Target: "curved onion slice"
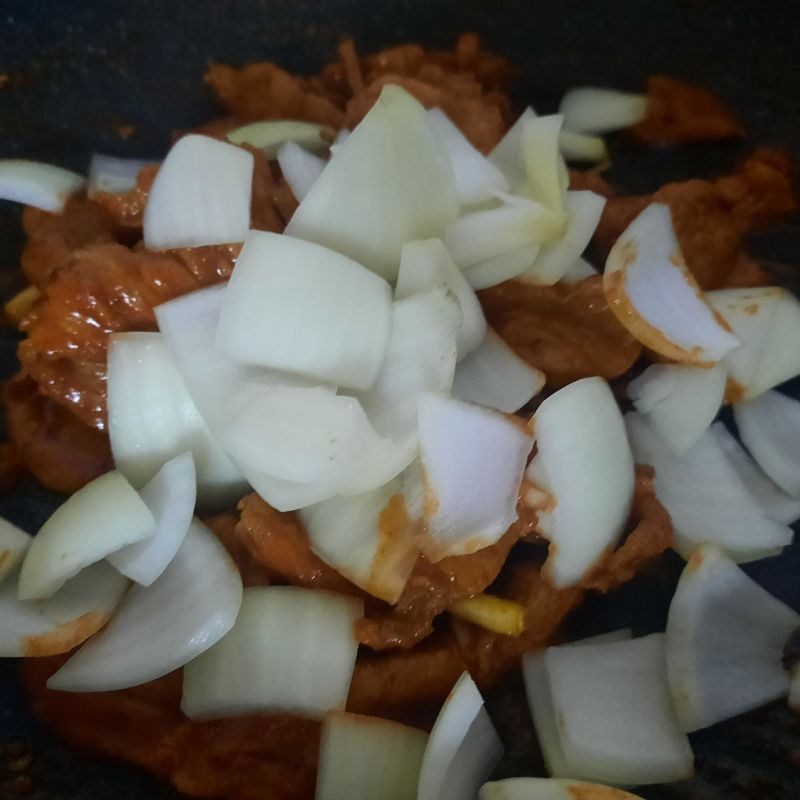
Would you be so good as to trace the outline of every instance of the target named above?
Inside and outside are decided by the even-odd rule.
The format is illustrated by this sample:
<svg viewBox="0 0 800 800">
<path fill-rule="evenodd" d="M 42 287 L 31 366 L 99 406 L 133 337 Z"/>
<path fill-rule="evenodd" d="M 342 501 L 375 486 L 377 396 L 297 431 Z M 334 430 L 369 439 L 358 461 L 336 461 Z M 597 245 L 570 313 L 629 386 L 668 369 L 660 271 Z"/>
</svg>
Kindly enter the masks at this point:
<svg viewBox="0 0 800 800">
<path fill-rule="evenodd" d="M 43 525 L 31 544 L 22 565 L 19 581 L 19 599 L 34 600 L 51 596 L 70 578 L 76 575 L 84 568 L 100 560 L 114 551 L 152 535 L 155 527 L 154 517 L 144 502 L 120 472 L 113 471 L 103 475 L 86 485 L 66 500 Z"/>
<path fill-rule="evenodd" d="M 531 712 L 548 769 L 554 776 L 627 785 L 671 782 L 692 776 L 693 756 L 687 737 L 681 732 L 674 714 L 667 681 L 663 633 L 641 638 L 610 643 L 566 645 L 529 653 L 523 659 L 523 674 Z"/>
<path fill-rule="evenodd" d="M 596 276 L 598 272 L 586 259 L 579 257 L 575 262 L 559 280 L 564 283 L 574 284 L 586 278 Z"/>
<path fill-rule="evenodd" d="M 525 160 L 523 152 L 522 139 L 523 128 L 528 121 L 538 117 L 531 107 L 527 107 L 488 156 L 488 159 L 502 171 L 515 191 L 523 187 L 526 181 Z"/>
<path fill-rule="evenodd" d="M 486 408 L 425 393 L 419 397 L 419 432 L 421 459 L 425 474 L 425 511 L 426 535 L 421 542 L 421 548 L 431 560 L 436 561 L 446 556 L 468 554 L 495 543 L 517 518 L 517 498 L 526 461 L 533 444 L 532 436 L 521 423 Z"/>
<path fill-rule="evenodd" d="M 627 519 L 634 490 L 634 465 L 622 418 L 614 396 L 605 381 L 600 378 L 587 378 L 572 383 L 544 400 L 532 420 L 538 451 L 527 471 L 526 478 L 554 499 L 543 508 L 538 509 L 538 530 L 552 543 L 544 569 L 555 586 L 564 587 L 578 582 L 606 551 L 615 546 Z"/>
<path fill-rule="evenodd" d="M 426 113 L 427 119 L 433 130 L 440 139 L 448 155 L 455 178 L 456 187 L 461 205 L 470 206 L 491 200 L 495 191 L 507 191 L 510 187 L 502 171 L 478 151 L 440 108 L 431 108 Z"/>
<path fill-rule="evenodd" d="M 385 353 L 391 326 L 391 290 L 387 282 L 348 258 L 323 247 L 287 236 L 252 230 L 248 235 L 225 293 L 216 334 L 216 344 L 221 351 L 237 361 L 289 371 L 350 388 L 367 389 L 375 381 Z"/>
<path fill-rule="evenodd" d="M 679 720 L 684 730 L 691 732 L 758 707 L 787 693 L 789 689 L 789 678 L 782 665 L 783 649 L 792 632 L 800 623 L 800 615 L 768 593 L 713 546 L 703 545 L 693 552 L 682 574 L 670 605 L 666 631 L 666 652 L 669 680 Z"/>
<path fill-rule="evenodd" d="M 56 213 L 62 211 L 68 198 L 72 195 L 82 190 L 86 182 L 83 176 L 60 167 L 43 163 L 19 159 L 0 159 L 0 199 L 12 201 Z"/>
<path fill-rule="evenodd" d="M 418 776 L 428 737 L 425 732 L 388 720 L 342 712 L 330 712 L 322 723 L 318 772 L 315 800 L 341 800 L 358 797 L 385 800 L 416 800 Z"/>
<path fill-rule="evenodd" d="M 178 140 L 172 147 L 157 174 L 149 193 L 143 220 L 143 238 L 146 249 L 156 250 L 227 243 L 243 241 L 249 228 L 254 156 L 243 149 L 200 134 L 189 134 Z"/>
<path fill-rule="evenodd" d="M 0 583 L 16 568 L 28 550 L 33 537 L 3 518 L 0 518 Z"/>
<path fill-rule="evenodd" d="M 512 413 L 523 407 L 543 389 L 546 380 L 545 375 L 522 359 L 490 328 L 481 345 L 458 364 L 453 382 L 453 396 L 464 401 L 484 406 L 506 413 Z"/>
<path fill-rule="evenodd" d="M 138 175 L 142 168 L 155 162 L 155 160 L 120 158 L 96 153 L 91 156 L 88 175 L 87 196 L 91 198 L 98 193 L 122 194 L 132 189 L 137 185 Z"/>
<path fill-rule="evenodd" d="M 535 199 L 558 214 L 564 211 L 564 188 L 562 184 L 563 161 L 559 149 L 559 139 L 563 118 L 558 114 L 528 119 L 524 122 L 522 128 L 521 142 L 525 167 L 527 189 Z"/>
<path fill-rule="evenodd" d="M 330 130 L 319 124 L 295 120 L 264 120 L 247 124 L 230 131 L 225 138 L 234 145 L 248 145 L 263 151 L 268 158 L 273 159 L 286 144 L 294 144 L 313 152 L 323 153 L 329 146 L 323 135 Z"/>
<path fill-rule="evenodd" d="M 457 217 L 458 199 L 455 181 L 446 151 L 428 124 L 423 107 L 401 87 L 386 86 L 368 114 L 337 149 L 323 173 L 298 208 L 286 229 L 286 234 L 329 247 L 352 258 L 390 280 L 396 278 L 402 245 L 407 241 L 441 235 L 443 228 Z"/>
<path fill-rule="evenodd" d="M 707 298 L 712 307 L 726 320 L 743 345 L 725 356 L 733 384 L 731 394 L 736 401 L 751 399 L 800 373 L 800 303 L 789 291 L 776 287 L 728 289 L 709 292 Z"/>
<path fill-rule="evenodd" d="M 126 579 L 110 566 L 101 562 L 90 566 L 64 584 L 61 589 L 46 600 L 24 601 L 17 600 L 17 582 L 12 574 L 0 587 L 0 657 L 30 657 L 47 656 L 68 652 L 94 634 L 106 624 L 122 599 L 129 584 Z"/>
<path fill-rule="evenodd" d="M 238 619 L 231 632 L 217 644 L 185 667 L 182 710 L 190 718 L 234 716 L 260 712 L 290 713 L 321 718 L 328 711 L 344 707 L 353 671 L 358 644 L 354 631 L 354 622 L 363 615 L 363 604 L 360 600 L 323 591 L 288 586 L 251 587 L 245 590 Z"/>
<path fill-rule="evenodd" d="M 642 800 L 640 796 L 631 794 L 620 789 L 598 784 L 593 784 L 565 779 L 547 778 L 510 778 L 484 784 L 479 793 L 479 800 Z"/>
<path fill-rule="evenodd" d="M 141 490 L 140 495 L 152 513 L 156 522 L 155 532 L 151 537 L 123 548 L 107 556 L 108 561 L 123 574 L 142 585 L 148 586 L 161 575 L 175 556 L 190 527 L 196 500 L 196 474 L 190 450 L 167 462 Z"/>
<path fill-rule="evenodd" d="M 785 492 L 770 479 L 751 458 L 722 422 L 715 422 L 710 429 L 731 465 L 768 515 L 781 522 L 790 524 L 800 518 L 800 498 L 795 498 Z"/>
<path fill-rule="evenodd" d="M 629 93 L 604 88 L 588 87 L 581 87 L 569 90 L 561 100 L 559 111 L 563 115 L 565 127 L 572 131 L 583 133 L 603 133 L 631 127 L 644 119 L 647 111 L 647 99 L 645 95 Z"/>
<path fill-rule="evenodd" d="M 299 515 L 308 534 L 313 551 L 346 578 L 367 592 L 389 603 L 395 603 L 401 595 L 418 554 L 415 538 L 416 527 L 406 512 L 401 478 L 397 478 L 369 493 L 351 497 L 335 497 L 300 511 Z"/>
<path fill-rule="evenodd" d="M 460 800 L 476 796 L 479 788 L 487 778 L 502 755 L 503 749 L 501 742 L 484 707 L 483 699 L 469 673 L 464 672 L 451 691 L 442 708 L 430 733 L 421 766 L 417 796 L 417 800 Z"/>
<path fill-rule="evenodd" d="M 302 201 L 321 174 L 327 162 L 318 156 L 309 152 L 294 142 L 288 142 L 281 147 L 277 154 L 277 160 L 284 177 L 297 200 Z"/>
<path fill-rule="evenodd" d="M 306 483 L 286 481 L 244 466 L 243 471 L 246 478 L 252 489 L 270 505 L 279 511 L 284 512 L 293 511 L 319 503 L 330 498 L 339 493 L 340 486 L 337 481 Z"/>
<path fill-rule="evenodd" d="M 638 414 L 628 413 L 625 418 L 629 439 L 637 462 L 652 465 L 655 469 L 654 486 L 657 497 L 669 512 L 673 524 L 675 549 L 687 559 L 697 543 L 710 542 L 722 548 L 738 562 L 755 560 L 778 552 L 792 541 L 792 530 L 769 517 L 732 466 L 711 430 L 705 431 L 695 444 L 680 457 L 674 457 L 661 439 Z"/>
<path fill-rule="evenodd" d="M 690 448 L 714 420 L 724 399 L 727 376 L 727 368 L 722 364 L 707 368 L 669 364 L 653 364 L 639 376 L 628 384 L 627 392 L 636 409 L 661 438 L 674 455 L 680 456 Z"/>
<path fill-rule="evenodd" d="M 618 319 L 640 342 L 664 356 L 675 361 L 703 366 L 715 363 L 740 344 L 739 340 L 725 328 L 706 300 L 687 268 L 672 224 L 669 206 L 653 203 L 635 218 L 611 249 L 606 264 L 602 286 L 610 307 Z"/>
<path fill-rule="evenodd" d="M 459 306 L 455 299 L 442 288 L 435 288 L 423 293 L 416 294 L 393 303 L 391 331 L 384 360 L 375 382 L 369 390 L 356 395 L 377 432 L 385 436 L 400 438 L 416 433 L 417 413 L 417 394 L 426 391 L 448 395 L 452 386 L 457 357 L 457 333 L 462 321 Z"/>
<path fill-rule="evenodd" d="M 63 691 L 88 692 L 117 690 L 146 683 L 179 668 L 219 641 L 234 625 L 242 600 L 242 582 L 236 566 L 213 532 L 195 519 L 174 558 L 160 577 L 149 587 L 135 586 L 129 593 L 109 626 L 85 645 L 50 678 L 47 687 Z"/>
<path fill-rule="evenodd" d="M 571 131 L 562 128 L 559 137 L 559 148 L 562 155 L 567 161 L 601 162 L 607 161 L 609 156 L 605 141 L 601 138 Z"/>
<path fill-rule="evenodd" d="M 240 496 L 243 486 L 241 474 L 218 444 L 192 400 L 176 364 L 159 333 L 132 332 L 112 335 L 109 342 L 107 384 L 110 440 L 116 465 L 135 485 L 141 486 L 151 479 L 164 463 L 190 449 L 196 466 L 199 499 L 205 504 L 212 505 L 233 501 Z"/>
<path fill-rule="evenodd" d="M 757 463 L 776 484 L 794 497 L 800 496 L 800 402 L 776 391 L 769 391 L 746 403 L 734 405 L 734 417 L 743 442 Z"/>
<path fill-rule="evenodd" d="M 403 246 L 395 293 L 396 300 L 400 300 L 436 287 L 442 287 L 453 293 L 459 305 L 461 313 L 461 321 L 457 337 L 458 357 L 462 358 L 477 347 L 482 342 L 486 332 L 486 322 L 479 300 L 452 259 L 441 240 L 436 239 L 408 242 Z"/>
<path fill-rule="evenodd" d="M 531 268 L 540 252 L 540 247 L 537 243 L 521 247 L 515 250 L 511 250 L 473 265 L 464 269 L 463 274 L 470 285 L 475 291 L 491 287 L 522 274 Z"/>
</svg>

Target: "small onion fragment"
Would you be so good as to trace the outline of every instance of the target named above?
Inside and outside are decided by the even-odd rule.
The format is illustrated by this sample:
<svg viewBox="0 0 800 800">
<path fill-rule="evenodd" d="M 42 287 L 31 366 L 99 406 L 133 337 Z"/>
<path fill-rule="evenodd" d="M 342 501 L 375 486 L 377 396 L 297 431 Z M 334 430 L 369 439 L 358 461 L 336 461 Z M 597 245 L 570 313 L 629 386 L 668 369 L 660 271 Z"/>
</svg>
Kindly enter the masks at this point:
<svg viewBox="0 0 800 800">
<path fill-rule="evenodd" d="M 743 345 L 724 356 L 730 372 L 732 399 L 739 401 L 751 399 L 800 373 L 800 303 L 790 292 L 778 287 L 726 289 L 709 292 L 707 298 L 712 307 L 725 319 Z"/>
<path fill-rule="evenodd" d="M 173 560 L 159 578 L 148 587 L 133 586 L 110 624 L 76 653 L 48 681 L 48 688 L 74 692 L 112 691 L 142 684 L 162 676 L 182 666 L 213 645 L 231 629 L 237 617 L 242 599 L 242 582 L 235 564 L 213 532 L 195 519 Z"/>
<path fill-rule="evenodd" d="M 330 712 L 322 723 L 320 752 L 315 800 L 341 800 L 358 797 L 385 800 L 416 800 L 419 772 L 428 737 L 425 732 L 384 719 L 341 712 Z"/>
<path fill-rule="evenodd" d="M 43 163 L 19 159 L 0 159 L 0 199 L 7 200 L 35 207 L 45 211 L 56 213 L 61 212 L 70 196 L 82 190 L 86 182 L 83 176 L 60 167 Z"/>
<path fill-rule="evenodd" d="M 713 546 L 703 544 L 693 552 L 681 576 L 670 606 L 666 630 L 666 651 L 669 680 L 679 720 L 685 731 L 692 732 L 763 705 L 787 693 L 789 689 L 789 677 L 782 665 L 783 648 L 793 631 L 800 623 L 800 615 L 767 592 Z"/>
<path fill-rule="evenodd" d="M 129 582 L 108 564 L 100 562 L 88 567 L 64 584 L 61 589 L 45 600 L 22 601 L 17 598 L 18 587 L 15 572 L 0 587 L 0 657 L 43 657 L 68 652 L 97 632 L 107 623 L 126 592 Z"/>
<path fill-rule="evenodd" d="M 168 461 L 140 491 L 140 496 L 152 513 L 156 522 L 155 533 L 143 541 L 130 545 L 108 555 L 107 560 L 124 575 L 142 585 L 148 586 L 160 576 L 175 556 L 189 529 L 194 511 L 196 500 L 196 473 L 191 452 L 187 451 Z"/>
<path fill-rule="evenodd" d="M 152 535 L 155 527 L 155 519 L 143 500 L 120 472 L 112 471 L 97 478 L 68 498 L 43 525 L 29 548 L 22 564 L 19 581 L 19 599 L 24 600 L 44 599 L 52 595 L 68 580 L 85 568 L 117 550 Z"/>
<path fill-rule="evenodd" d="M 674 456 L 660 438 L 637 413 L 628 413 L 625 418 L 629 439 L 637 462 L 651 465 L 655 468 L 654 487 L 657 497 L 669 512 L 673 525 L 675 549 L 687 559 L 696 545 L 703 542 L 710 542 L 725 550 L 735 561 L 742 563 L 775 554 L 792 541 L 792 530 L 769 516 L 734 468 L 712 432 L 708 429 L 689 450 L 679 457 Z"/>
<path fill-rule="evenodd" d="M 548 770 L 553 776 L 626 785 L 672 782 L 690 777 L 693 771 L 693 754 L 687 738 L 678 727 L 667 682 L 663 633 L 616 642 L 559 646 L 529 653 L 523 658 L 523 675 L 531 713 Z"/>
<path fill-rule="evenodd" d="M 302 201 L 308 193 L 315 182 L 319 177 L 326 165 L 326 161 L 318 156 L 309 152 L 299 145 L 293 142 L 288 142 L 281 147 L 277 154 L 277 160 L 284 177 L 297 200 Z"/>
<path fill-rule="evenodd" d="M 776 391 L 768 391 L 745 403 L 734 405 L 734 416 L 742 441 L 763 471 L 781 488 L 794 497 L 800 497 L 800 402 Z"/>
<path fill-rule="evenodd" d="M 456 218 L 459 204 L 455 181 L 446 151 L 428 124 L 423 106 L 399 86 L 388 85 L 384 89 L 369 113 L 337 149 L 322 174 L 290 220 L 286 233 L 333 249 L 363 264 L 389 280 L 396 278 L 402 245 L 407 241 L 441 235 L 444 228 Z"/>
<path fill-rule="evenodd" d="M 20 564 L 28 549 L 33 537 L 3 518 L 0 518 L 0 583 Z"/>
<path fill-rule="evenodd" d="M 628 516 L 634 488 L 634 464 L 622 417 L 615 399 L 606 382 L 600 378 L 586 378 L 568 385 L 542 402 L 532 420 L 536 438 L 537 452 L 526 472 L 526 479 L 552 498 L 543 508 L 537 507 L 538 529 L 551 543 L 548 559 L 543 569 L 556 587 L 564 587 L 578 582 L 608 549 L 614 547 L 623 531 Z"/>
<path fill-rule="evenodd" d="M 353 389 L 367 389 L 372 385 L 382 364 L 391 326 L 391 289 L 386 281 L 345 256 L 321 246 L 287 236 L 252 230 L 248 235 L 225 293 L 216 334 L 216 344 L 220 351 L 236 361 L 292 372 Z"/>
<path fill-rule="evenodd" d="M 455 178 L 457 192 L 462 206 L 471 206 L 491 200 L 495 191 L 506 191 L 511 187 L 500 169 L 478 151 L 440 108 L 433 108 L 426 112 L 428 122 L 441 141 L 448 155 Z"/>
<path fill-rule="evenodd" d="M 574 284 L 586 278 L 595 276 L 599 272 L 585 259 L 580 256 L 561 278 L 562 283 Z"/>
<path fill-rule="evenodd" d="M 90 162 L 88 175 L 87 196 L 91 198 L 98 193 L 122 194 L 134 188 L 137 184 L 138 176 L 142 168 L 155 162 L 155 160 L 121 158 L 97 153 L 92 155 Z"/>
<path fill-rule="evenodd" d="M 200 134 L 189 134 L 178 140 L 172 147 L 157 174 L 149 193 L 143 220 L 143 238 L 146 249 L 153 250 L 242 242 L 249 228 L 254 156 L 244 149 Z"/>
<path fill-rule="evenodd" d="M 185 667 L 182 710 L 190 719 L 232 716 L 263 712 L 288 713 L 321 718 L 329 711 L 343 708 L 347 698 L 358 646 L 353 623 L 363 615 L 363 601 L 324 591 L 288 586 L 246 588 L 236 624 L 227 636 Z"/>
<path fill-rule="evenodd" d="M 479 787 L 483 784 L 502 755 L 503 746 L 484 707 L 483 698 L 469 674 L 465 672 L 460 677 L 443 705 L 429 736 L 420 771 L 417 800 L 459 800 L 476 797 Z"/>
<path fill-rule="evenodd" d="M 558 114 L 528 119 L 523 123 L 521 141 L 526 177 L 526 187 L 531 196 L 556 213 L 564 212 L 564 187 L 562 183 L 562 176 L 565 169 L 559 149 L 559 139 L 563 118 Z"/>
<path fill-rule="evenodd" d="M 691 447 L 715 419 L 724 398 L 728 369 L 722 364 L 709 368 L 670 364 L 653 364 L 639 376 L 628 384 L 627 392 L 636 409 L 661 438 L 674 455 L 680 456 Z"/>
<path fill-rule="evenodd" d="M 513 191 L 519 190 L 526 183 L 526 173 L 522 142 L 523 127 L 530 120 L 536 119 L 537 115 L 531 107 L 527 107 L 488 156 L 488 159 L 502 171 L 510 183 Z"/>
<path fill-rule="evenodd" d="M 644 345 L 674 361 L 702 366 L 713 364 L 739 345 L 740 341 L 724 325 L 707 302 L 687 267 L 672 224 L 669 206 L 653 203 L 637 216 L 613 246 L 607 259 L 603 281 L 604 292 L 610 308 L 621 323 Z"/>
<path fill-rule="evenodd" d="M 406 243 L 403 247 L 395 292 L 395 300 L 401 300 L 437 287 L 442 287 L 455 296 L 461 312 L 461 320 L 457 337 L 458 357 L 462 358 L 481 344 L 486 332 L 486 322 L 479 300 L 452 259 L 441 240 L 431 239 Z"/>
<path fill-rule="evenodd" d="M 452 391 L 455 398 L 506 413 L 514 413 L 526 404 L 544 388 L 546 377 L 541 371 L 531 366 L 514 352 L 494 330 L 489 329 L 482 344 L 461 361 L 456 368 Z"/>
<path fill-rule="evenodd" d="M 549 778 L 510 778 L 484 784 L 478 796 L 479 800 L 643 800 L 638 796 L 613 787 L 565 779 Z"/>
<path fill-rule="evenodd" d="M 608 150 L 605 142 L 602 138 L 579 133 L 562 128 L 559 137 L 559 148 L 562 155 L 567 161 L 605 162 L 608 158 Z"/>
<path fill-rule="evenodd" d="M 516 519 L 519 488 L 526 461 L 533 444 L 532 435 L 518 422 L 486 408 L 431 394 L 424 394 L 419 397 L 419 433 L 421 460 L 425 477 L 425 512 L 426 534 L 421 541 L 421 549 L 433 561 L 452 555 L 461 555 L 477 551 L 496 542 Z"/>
<path fill-rule="evenodd" d="M 521 275 L 531 268 L 540 252 L 541 247 L 537 244 L 530 244 L 498 255 L 463 269 L 463 275 L 474 290 L 486 289 Z"/>
<path fill-rule="evenodd" d="M 247 145 L 260 150 L 270 159 L 274 159 L 285 145 L 294 144 L 316 153 L 323 153 L 329 146 L 323 135 L 330 130 L 316 123 L 294 120 L 264 120 L 246 124 L 229 132 L 226 137 L 229 142 L 236 145 Z"/>
<path fill-rule="evenodd" d="M 645 95 L 623 92 L 611 89 L 592 87 L 579 87 L 568 91 L 561 100 L 559 110 L 564 119 L 564 126 L 569 130 L 582 133 L 603 133 L 631 127 L 644 119 L 647 112 L 647 99 Z"/>
</svg>

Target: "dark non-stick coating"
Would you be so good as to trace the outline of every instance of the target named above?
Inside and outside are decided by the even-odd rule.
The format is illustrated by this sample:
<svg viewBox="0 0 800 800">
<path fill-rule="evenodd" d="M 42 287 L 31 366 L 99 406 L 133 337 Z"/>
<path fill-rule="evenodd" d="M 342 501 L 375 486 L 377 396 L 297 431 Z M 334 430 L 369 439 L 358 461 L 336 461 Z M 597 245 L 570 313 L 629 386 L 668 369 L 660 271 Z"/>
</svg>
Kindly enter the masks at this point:
<svg viewBox="0 0 800 800">
<path fill-rule="evenodd" d="M 653 151 L 636 149 L 622 139 L 613 143 L 613 178 L 624 191 L 648 191 L 667 180 L 714 174 L 726 169 L 753 143 L 784 146 L 797 154 L 800 140 L 800 10 L 796 3 L 743 0 L 562 0 L 555 2 L 508 0 L 210 0 L 1 0 L 0 5 L 0 157 L 26 156 L 85 170 L 91 151 L 155 157 L 165 151 L 171 129 L 192 126 L 213 116 L 215 108 L 200 79 L 210 59 L 239 64 L 258 59 L 273 59 L 292 71 L 314 72 L 330 57 L 341 38 L 351 35 L 363 51 L 409 40 L 449 47 L 461 30 L 479 31 L 491 48 L 511 58 L 521 69 L 514 96 L 544 112 L 553 110 L 566 87 L 595 83 L 639 90 L 649 74 L 666 73 L 709 86 L 733 106 L 746 123 L 750 138 L 748 145 L 699 146 Z M 64 748 L 29 715 L 17 681 L 15 662 L 0 660 L 0 798 L 30 797 L 39 800 L 134 800 L 176 797 L 174 792 L 145 774 L 122 765 L 99 763 Z M 800 719 L 780 703 L 692 736 L 699 776 L 686 784 L 640 790 L 647 798 L 680 798 L 797 800 L 800 796 Z M 630 625 L 637 634 L 663 629 L 666 610 L 681 561 L 672 555 L 658 570 L 633 582 L 615 595 L 593 600 L 571 620 L 576 635 Z M 519 681 L 511 680 L 489 698 L 489 705 L 509 751 L 498 774 L 511 775 L 541 768 Z M 800 548 L 795 545 L 781 557 L 747 567 L 751 574 L 788 603 L 800 610 Z M 0 498 L 0 514 L 35 532 L 57 499 L 30 483 L 10 497 Z M 19 210 L 3 203 L 0 214 L 0 293 L 5 296 L 22 282 L 15 268 L 21 242 Z M 761 255 L 797 265 L 800 260 L 796 217 L 780 233 L 752 243 Z M 14 372 L 15 333 L 0 329 L 0 378 Z M 133 132 L 127 139 L 119 135 L 130 125 Z"/>
</svg>

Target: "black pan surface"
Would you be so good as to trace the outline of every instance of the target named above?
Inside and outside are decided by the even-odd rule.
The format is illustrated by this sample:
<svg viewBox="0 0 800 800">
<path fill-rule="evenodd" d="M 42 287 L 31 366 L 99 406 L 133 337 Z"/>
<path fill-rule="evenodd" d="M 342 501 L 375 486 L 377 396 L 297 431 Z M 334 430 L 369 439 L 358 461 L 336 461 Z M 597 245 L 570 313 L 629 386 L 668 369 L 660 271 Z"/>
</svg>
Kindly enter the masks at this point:
<svg viewBox="0 0 800 800">
<path fill-rule="evenodd" d="M 488 46 L 512 59 L 521 69 L 514 92 L 520 104 L 531 103 L 541 112 L 553 111 L 565 88 L 588 83 L 640 90 L 648 74 L 666 73 L 708 86 L 729 102 L 746 122 L 748 143 L 644 151 L 621 141 L 612 142 L 614 162 L 610 177 L 623 191 L 644 192 L 668 180 L 715 174 L 729 168 L 749 145 L 772 144 L 800 154 L 800 9 L 795 2 L 732 0 L 562 0 L 558 3 L 527 0 L 196 0 L 0 0 L 0 157 L 25 156 L 85 170 L 91 151 L 155 157 L 166 150 L 171 129 L 195 125 L 214 116 L 214 105 L 200 79 L 210 59 L 237 64 L 260 59 L 273 59 L 289 70 L 312 73 L 323 65 L 343 37 L 352 36 L 362 51 L 406 41 L 449 47 L 464 29 L 480 32 Z M 15 661 L 0 660 L 0 798 L 47 800 L 154 800 L 178 797 L 173 790 L 128 766 L 97 762 L 65 748 L 29 714 L 19 686 Z M 800 716 L 777 704 L 693 735 L 699 775 L 688 783 L 639 790 L 649 799 L 743 800 L 748 798 L 800 799 Z M 632 582 L 616 594 L 594 599 L 570 621 L 575 635 L 632 626 L 636 635 L 663 629 L 666 608 L 682 562 L 672 555 L 655 571 Z M 512 679 L 487 700 L 508 750 L 497 775 L 531 774 L 542 769 L 519 681 Z M 779 557 L 748 566 L 747 571 L 785 602 L 800 610 L 800 545 L 796 544 Z M 0 500 L 0 513 L 33 533 L 59 500 L 29 482 Z M 15 267 L 22 241 L 18 210 L 4 203 L 0 211 L 0 296 L 7 296 L 22 283 Z M 784 263 L 783 279 L 793 284 L 800 261 L 800 223 L 796 217 L 775 233 L 752 242 L 757 255 Z M 0 380 L 15 372 L 16 333 L 0 328 Z M 120 125 L 135 128 L 130 138 L 120 138 Z"/>
</svg>

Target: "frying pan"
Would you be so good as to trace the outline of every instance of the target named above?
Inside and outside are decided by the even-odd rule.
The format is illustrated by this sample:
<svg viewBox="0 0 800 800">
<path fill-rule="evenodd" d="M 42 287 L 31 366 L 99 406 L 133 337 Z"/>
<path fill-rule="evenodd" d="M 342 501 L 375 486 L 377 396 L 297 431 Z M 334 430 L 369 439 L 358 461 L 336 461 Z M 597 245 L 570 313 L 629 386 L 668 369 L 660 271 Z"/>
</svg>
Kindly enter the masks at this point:
<svg viewBox="0 0 800 800">
<path fill-rule="evenodd" d="M 449 47 L 461 30 L 477 30 L 489 47 L 511 58 L 520 69 L 515 98 L 544 112 L 553 110 L 565 88 L 588 83 L 640 90 L 647 75 L 665 73 L 707 86 L 732 105 L 747 125 L 749 143 L 654 150 L 633 149 L 623 138 L 611 142 L 614 165 L 609 177 L 624 191 L 643 193 L 669 180 L 717 173 L 730 167 L 748 146 L 757 143 L 784 147 L 798 155 L 800 94 L 798 9 L 794 1 L 752 3 L 745 0 L 608 0 L 604 2 L 515 0 L 234 0 L 98 0 L 4 0 L 0 5 L 0 157 L 25 156 L 84 170 L 91 152 L 155 157 L 167 149 L 170 129 L 193 126 L 214 116 L 214 105 L 200 79 L 210 59 L 237 64 L 259 59 L 273 59 L 291 71 L 314 73 L 330 57 L 341 38 L 352 35 L 362 52 L 409 40 Z M 119 800 L 175 798 L 178 794 L 149 776 L 128 766 L 96 762 L 64 747 L 27 712 L 13 661 L 0 661 L 0 798 Z M 800 721 L 781 702 L 692 736 L 699 775 L 688 783 L 640 790 L 646 798 L 797 800 L 800 796 Z M 637 635 L 661 629 L 681 561 L 672 555 L 655 571 L 633 581 L 616 594 L 593 599 L 571 621 L 572 632 L 579 635 L 630 625 Z M 519 681 L 512 678 L 488 698 L 489 708 L 509 749 L 497 775 L 506 776 L 542 770 Z M 747 571 L 785 602 L 800 610 L 800 546 L 795 545 L 782 556 L 749 566 Z M 0 513 L 26 529 L 36 530 L 59 500 L 29 482 L 10 496 L 0 497 Z M 3 204 L 0 218 L 0 294 L 8 294 L 22 283 L 16 268 L 21 239 L 18 210 Z M 757 254 L 783 264 L 783 278 L 791 282 L 800 251 L 796 218 L 779 231 L 751 243 Z M 16 333 L 0 330 L 0 379 L 15 372 Z"/>
</svg>

